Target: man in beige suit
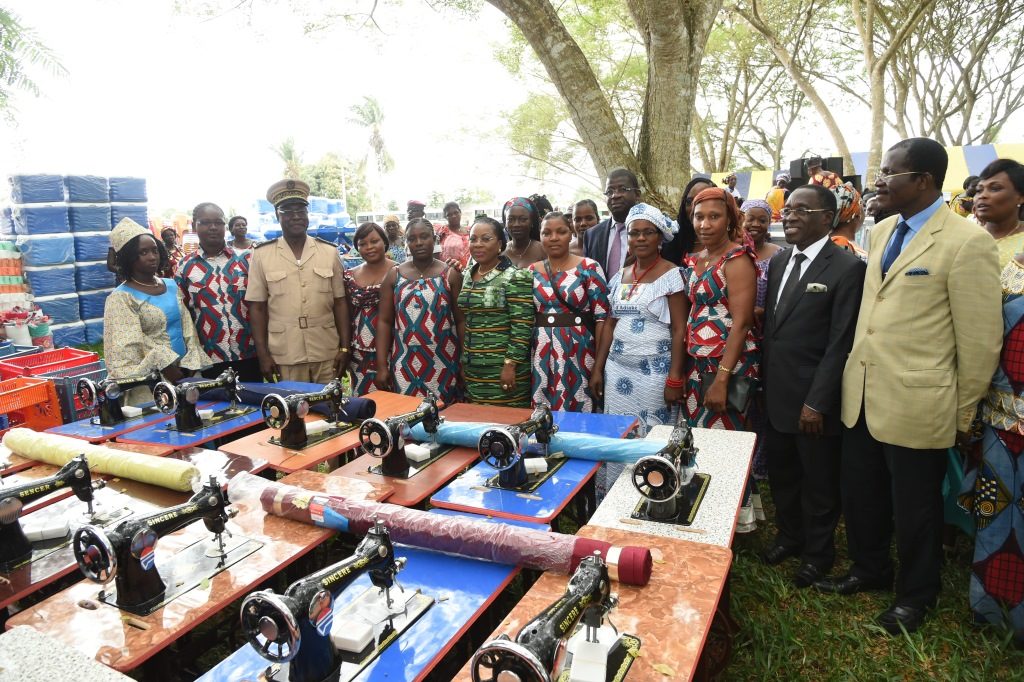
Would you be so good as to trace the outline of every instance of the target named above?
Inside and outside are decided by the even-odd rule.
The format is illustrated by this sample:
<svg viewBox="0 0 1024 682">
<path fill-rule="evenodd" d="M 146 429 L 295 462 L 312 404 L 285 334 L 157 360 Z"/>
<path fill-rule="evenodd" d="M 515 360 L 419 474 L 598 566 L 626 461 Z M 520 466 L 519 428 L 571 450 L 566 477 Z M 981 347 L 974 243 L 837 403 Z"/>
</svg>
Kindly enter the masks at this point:
<svg viewBox="0 0 1024 682">
<path fill-rule="evenodd" d="M 880 208 L 896 214 L 872 230 L 869 260 L 855 338 L 843 375 L 842 420 L 844 424 L 841 481 L 851 567 L 847 575 L 817 582 L 816 588 L 841 594 L 890 588 L 894 578 L 889 548 L 894 527 L 900 568 L 892 606 L 878 616 L 877 623 L 890 633 L 916 630 L 939 595 L 943 514 L 941 488 L 947 461 L 945 452 L 969 427 L 998 361 L 1002 331 L 1001 298 L 997 252 L 994 240 L 982 229 L 948 210 L 940 190 L 948 166 L 945 148 L 931 139 L 913 138 L 899 143 L 887 151 L 875 183 Z"/>
</svg>

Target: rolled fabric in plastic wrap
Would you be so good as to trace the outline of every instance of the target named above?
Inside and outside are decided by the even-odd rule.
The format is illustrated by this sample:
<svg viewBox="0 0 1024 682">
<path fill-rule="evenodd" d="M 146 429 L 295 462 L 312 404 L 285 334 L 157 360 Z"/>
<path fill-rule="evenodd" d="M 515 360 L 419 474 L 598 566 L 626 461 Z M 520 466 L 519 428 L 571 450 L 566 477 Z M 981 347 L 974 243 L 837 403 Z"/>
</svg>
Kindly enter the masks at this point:
<svg viewBox="0 0 1024 682">
<path fill-rule="evenodd" d="M 598 550 L 608 565 L 612 578 L 630 585 L 646 585 L 650 579 L 653 563 L 649 548 L 632 546 L 616 547 L 607 542 L 501 524 L 492 524 L 465 517 L 449 517 L 393 505 L 322 494 L 293 486 L 274 483 L 243 472 L 235 476 L 229 483 L 229 497 L 235 502 L 259 504 L 266 512 L 294 520 L 361 536 L 379 519 L 384 522 L 393 541 L 440 552 L 540 570 L 551 570 L 570 575 L 582 559 Z"/>
<path fill-rule="evenodd" d="M 92 471 L 181 491 L 191 491 L 193 479 L 198 478 L 200 473 L 197 467 L 185 461 L 113 449 L 90 444 L 83 440 L 54 434 L 40 433 L 28 428 L 13 428 L 4 435 L 2 443 L 14 453 L 23 457 L 60 467 L 80 454 L 85 454 Z"/>
<path fill-rule="evenodd" d="M 285 397 L 303 392 L 298 390 L 282 388 L 272 383 L 264 384 L 243 383 L 239 395 L 239 400 L 243 403 L 249 405 L 261 405 L 264 397 L 270 394 L 275 394 Z M 375 416 L 376 404 L 371 398 L 349 398 L 341 415 L 341 421 L 363 420 Z M 211 401 L 230 401 L 231 397 L 226 389 L 218 388 L 200 392 L 200 399 Z M 316 412 L 330 417 L 330 403 L 317 403 L 310 406 L 310 412 Z M 183 384 L 207 380 L 200 377 L 183 379 L 177 383 Z"/>
<path fill-rule="evenodd" d="M 557 432 L 552 436 L 549 449 L 551 453 L 561 452 L 567 457 L 586 460 L 633 463 L 642 457 L 655 454 L 664 447 L 666 441 L 639 439 L 621 439 L 574 432 Z M 499 425 L 491 423 L 465 422 L 444 422 L 439 425 L 437 436 L 438 442 L 447 445 L 477 448 L 479 439 L 483 432 Z M 421 442 L 430 439 L 422 426 L 418 425 L 412 428 L 412 438 Z"/>
</svg>

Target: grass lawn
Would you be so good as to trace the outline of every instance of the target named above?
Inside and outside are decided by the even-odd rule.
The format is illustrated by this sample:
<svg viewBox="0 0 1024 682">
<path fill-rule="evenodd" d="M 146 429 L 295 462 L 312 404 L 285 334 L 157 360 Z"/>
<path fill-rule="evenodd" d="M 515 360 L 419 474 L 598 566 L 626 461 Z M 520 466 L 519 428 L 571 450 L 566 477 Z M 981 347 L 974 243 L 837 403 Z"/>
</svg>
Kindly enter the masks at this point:
<svg viewBox="0 0 1024 682">
<path fill-rule="evenodd" d="M 741 629 L 733 638 L 732 660 L 719 679 L 738 680 L 1024 680 L 1024 650 L 1015 647 L 1007 630 L 974 626 L 967 599 L 969 571 L 974 541 L 959 533 L 955 550 L 949 555 L 943 573 L 943 590 L 937 607 L 917 633 L 892 638 L 874 624 L 874 617 L 890 605 L 891 593 L 863 593 L 851 596 L 824 595 L 812 589 L 800 590 L 791 585 L 790 576 L 798 567 L 798 559 L 790 559 L 775 568 L 762 565 L 756 556 L 759 548 L 773 537 L 772 506 L 766 484 L 761 487 L 768 519 L 755 534 L 735 536 L 731 609 Z M 845 533 L 841 524 L 837 537 L 837 573 L 846 571 Z"/>
</svg>

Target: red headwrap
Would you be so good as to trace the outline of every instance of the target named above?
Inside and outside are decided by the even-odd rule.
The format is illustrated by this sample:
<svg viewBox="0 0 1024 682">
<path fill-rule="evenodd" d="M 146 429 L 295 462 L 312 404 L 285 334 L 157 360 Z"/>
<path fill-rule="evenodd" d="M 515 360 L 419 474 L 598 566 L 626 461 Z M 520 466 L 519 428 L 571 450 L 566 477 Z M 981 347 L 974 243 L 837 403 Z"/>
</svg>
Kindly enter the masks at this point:
<svg viewBox="0 0 1024 682">
<path fill-rule="evenodd" d="M 741 236 L 740 231 L 740 214 L 734 198 L 726 189 L 717 187 L 709 187 L 698 193 L 694 199 L 693 204 L 695 211 L 697 205 L 704 201 L 713 200 L 724 201 L 726 208 L 726 213 L 729 222 L 728 231 L 731 240 L 739 240 Z"/>
</svg>

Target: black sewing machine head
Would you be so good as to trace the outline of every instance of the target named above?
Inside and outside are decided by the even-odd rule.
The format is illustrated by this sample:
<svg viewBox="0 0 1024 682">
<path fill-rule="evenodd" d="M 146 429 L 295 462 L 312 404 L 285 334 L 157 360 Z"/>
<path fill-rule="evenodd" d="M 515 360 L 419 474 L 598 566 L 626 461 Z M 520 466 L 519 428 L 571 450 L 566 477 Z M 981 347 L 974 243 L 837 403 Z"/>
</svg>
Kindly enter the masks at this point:
<svg viewBox="0 0 1024 682">
<path fill-rule="evenodd" d="M 154 388 L 154 402 L 164 415 L 174 413 L 177 430 L 191 432 L 202 428 L 203 423 L 198 413 L 197 406 L 201 392 L 221 388 L 227 390 L 231 398 L 232 408 L 238 401 L 238 396 L 241 386 L 233 369 L 228 368 L 214 379 L 203 381 L 188 382 L 175 385 L 166 381 L 159 382 Z"/>
<path fill-rule="evenodd" d="M 149 374 L 132 378 L 118 379 L 106 378 L 95 382 L 87 378 L 80 379 L 77 383 L 76 394 L 85 407 L 92 409 L 99 408 L 99 424 L 105 426 L 112 426 L 125 421 L 121 408 L 120 399 L 124 392 L 132 388 L 144 385 L 149 386 L 152 391 L 161 380 L 159 371 L 153 369 Z"/>
<path fill-rule="evenodd" d="M 504 427 L 495 427 L 484 432 L 477 443 L 481 459 L 499 471 L 499 486 L 511 488 L 523 485 L 527 480 L 527 474 L 523 459 L 523 453 L 532 435 L 545 450 L 552 436 L 557 430 L 550 407 L 546 404 L 539 404 L 526 421 Z"/>
<path fill-rule="evenodd" d="M 79 499 L 87 503 L 89 515 L 93 510 L 92 504 L 94 490 L 104 486 L 104 481 L 92 481 L 87 461 L 84 455 L 80 455 L 65 465 L 52 476 L 16 486 L 0 487 L 0 570 L 6 570 L 28 559 L 32 553 L 32 545 L 23 532 L 19 519 L 20 513 L 25 504 L 64 488 L 70 488 Z"/>
<path fill-rule="evenodd" d="M 336 378 L 324 386 L 320 392 L 298 393 L 286 396 L 275 394 L 267 394 L 262 401 L 261 409 L 264 422 L 269 428 L 281 430 L 280 445 L 287 448 L 300 449 L 307 444 L 308 438 L 304 418 L 309 414 L 311 404 L 328 403 L 331 411 L 330 422 L 335 423 L 339 421 L 347 400 L 343 394 L 343 386 L 341 380 Z"/>
<path fill-rule="evenodd" d="M 359 429 L 360 441 L 366 453 L 374 457 L 383 459 L 380 473 L 389 476 L 408 477 L 409 464 L 405 452 L 405 442 L 412 426 L 421 423 L 428 434 L 436 434 L 439 425 L 443 420 L 439 413 L 436 397 L 432 394 L 425 397 L 415 411 L 390 417 L 384 420 L 373 418 L 365 419 Z M 436 441 L 426 445 L 436 453 L 441 447 Z"/>
<path fill-rule="evenodd" d="M 144 516 L 133 516 L 119 523 L 108 531 L 89 525 L 81 527 L 74 533 L 72 546 L 80 571 L 90 580 L 104 584 L 115 581 L 116 589 L 116 605 L 120 608 L 138 613 L 148 613 L 150 608 L 162 600 L 166 586 L 155 564 L 155 550 L 158 539 L 201 519 L 208 530 L 216 535 L 221 554 L 223 550 L 222 536 L 226 523 L 237 511 L 228 508 L 229 500 L 213 475 L 203 488 L 183 504 L 160 510 Z"/>
<path fill-rule="evenodd" d="M 333 595 L 340 592 L 362 573 L 368 572 L 373 585 L 384 592 L 386 603 L 391 604 L 390 589 L 396 582 L 396 576 L 405 564 L 405 558 L 396 559 L 390 537 L 382 522 L 378 520 L 349 557 L 291 584 L 281 596 L 268 589 L 255 592 L 244 598 L 241 607 L 241 626 L 247 640 L 263 657 L 272 662 L 289 664 L 286 679 L 292 682 L 320 682 L 335 676 L 340 664 L 339 656 L 330 638 L 330 627 L 333 617 Z"/>
<path fill-rule="evenodd" d="M 645 500 L 633 517 L 665 521 L 690 525 L 710 478 L 705 474 L 699 474 L 695 471 L 697 450 L 694 445 L 692 432 L 686 425 L 675 428 L 665 446 L 655 454 L 640 458 L 633 467 L 633 485 Z"/>
<path fill-rule="evenodd" d="M 568 584 L 565 593 L 522 628 L 513 642 L 505 636 L 486 642 L 471 658 L 471 671 L 473 682 L 501 682 L 508 680 L 523 682 L 550 682 L 557 678 L 556 669 L 561 651 L 581 620 L 587 628 L 588 642 L 600 626 L 608 612 L 618 604 L 618 598 L 610 592 L 610 582 L 607 567 L 598 552 L 581 561 Z"/>
</svg>

